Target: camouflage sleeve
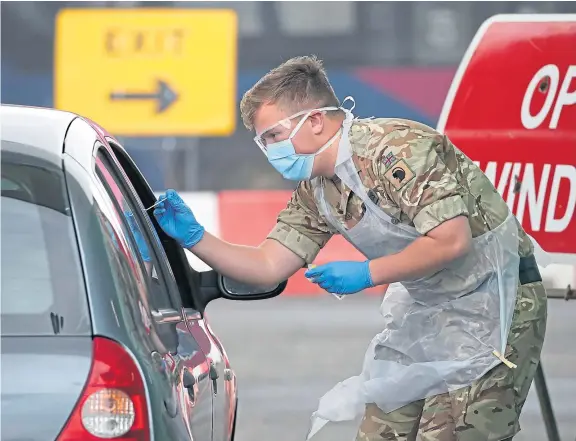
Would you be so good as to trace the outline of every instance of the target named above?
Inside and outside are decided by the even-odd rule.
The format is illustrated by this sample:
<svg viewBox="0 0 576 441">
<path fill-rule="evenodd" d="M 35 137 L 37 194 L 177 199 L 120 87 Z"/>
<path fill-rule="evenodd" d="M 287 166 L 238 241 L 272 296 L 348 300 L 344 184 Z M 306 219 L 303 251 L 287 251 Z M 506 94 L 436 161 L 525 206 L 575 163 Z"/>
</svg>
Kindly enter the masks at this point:
<svg viewBox="0 0 576 441">
<path fill-rule="evenodd" d="M 410 219 L 419 233 L 424 234 L 446 221 L 461 215 L 469 216 L 468 208 L 461 196 L 462 188 L 457 179 L 455 161 L 452 167 L 447 166 L 437 152 L 449 144 L 446 137 L 429 128 L 414 128 L 404 126 L 397 128 L 395 137 L 385 136 L 380 143 L 383 152 L 377 157 L 382 158 L 377 165 L 377 172 L 387 194 Z"/>
<path fill-rule="evenodd" d="M 269 234 L 268 238 L 279 242 L 303 259 L 307 264 L 312 263 L 322 247 L 326 244 L 333 234 L 320 216 L 314 200 L 313 191 L 309 182 L 300 184 L 293 194 L 285 209 L 281 211 L 277 219 L 277 224 Z"/>
</svg>

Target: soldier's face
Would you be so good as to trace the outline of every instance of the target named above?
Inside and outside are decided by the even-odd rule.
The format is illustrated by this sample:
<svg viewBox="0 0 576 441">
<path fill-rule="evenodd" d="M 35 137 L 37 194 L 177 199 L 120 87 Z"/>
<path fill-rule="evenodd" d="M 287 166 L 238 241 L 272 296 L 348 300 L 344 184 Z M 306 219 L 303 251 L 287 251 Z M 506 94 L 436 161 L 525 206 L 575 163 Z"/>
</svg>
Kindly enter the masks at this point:
<svg viewBox="0 0 576 441">
<path fill-rule="evenodd" d="M 295 127 L 301 122 L 302 118 L 307 118 L 292 138 L 292 142 L 295 152 L 299 154 L 312 154 L 317 152 L 324 144 L 326 135 L 323 130 L 324 128 L 324 114 L 320 111 L 316 111 L 307 116 L 305 114 L 290 118 L 295 114 L 292 112 L 288 112 L 273 104 L 263 104 L 255 114 L 254 123 L 255 133 L 260 134 L 263 144 L 268 145 L 288 139 Z"/>
</svg>

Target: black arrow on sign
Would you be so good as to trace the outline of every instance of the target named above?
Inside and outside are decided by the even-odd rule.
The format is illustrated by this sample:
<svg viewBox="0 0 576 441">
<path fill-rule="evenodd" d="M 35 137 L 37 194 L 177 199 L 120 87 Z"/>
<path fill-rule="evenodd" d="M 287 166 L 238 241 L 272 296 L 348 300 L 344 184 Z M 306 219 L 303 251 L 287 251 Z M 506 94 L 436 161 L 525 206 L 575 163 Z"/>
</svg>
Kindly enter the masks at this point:
<svg viewBox="0 0 576 441">
<path fill-rule="evenodd" d="M 156 91 L 154 92 L 111 92 L 110 97 L 111 101 L 128 100 L 157 100 L 157 113 L 162 113 L 174 103 L 178 99 L 178 95 L 173 91 L 167 83 L 161 80 L 157 80 Z"/>
</svg>

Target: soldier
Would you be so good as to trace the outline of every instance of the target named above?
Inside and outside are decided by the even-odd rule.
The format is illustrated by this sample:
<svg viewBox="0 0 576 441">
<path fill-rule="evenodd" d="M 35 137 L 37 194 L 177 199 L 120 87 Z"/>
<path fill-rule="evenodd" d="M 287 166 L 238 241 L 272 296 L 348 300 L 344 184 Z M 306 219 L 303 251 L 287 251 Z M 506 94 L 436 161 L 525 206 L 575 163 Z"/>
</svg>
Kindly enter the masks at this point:
<svg viewBox="0 0 576 441">
<path fill-rule="evenodd" d="M 339 103 L 320 61 L 313 57 L 295 57 L 272 70 L 245 93 L 240 106 L 245 127 L 256 132 L 255 140 L 272 165 L 286 178 L 300 182 L 271 232 L 258 248 L 227 243 L 206 232 L 176 192 L 168 189 L 154 213 L 165 232 L 220 273 L 243 282 L 268 286 L 283 281 L 310 262 L 334 234 L 341 234 L 367 257 L 364 261 L 336 261 L 307 270 L 306 276 L 329 292 L 343 295 L 356 293 L 370 287 L 400 282 L 403 288 L 385 296 L 381 309 L 386 318 L 386 328 L 370 344 L 362 373 L 328 392 L 315 415 L 320 423 L 363 416 L 356 440 L 409 440 L 470 441 L 511 439 L 520 429 L 518 419 L 539 362 L 546 324 L 546 295 L 533 254 L 533 244 L 486 176 L 444 135 L 423 124 L 409 120 L 389 118 L 357 119 Z"/>
</svg>

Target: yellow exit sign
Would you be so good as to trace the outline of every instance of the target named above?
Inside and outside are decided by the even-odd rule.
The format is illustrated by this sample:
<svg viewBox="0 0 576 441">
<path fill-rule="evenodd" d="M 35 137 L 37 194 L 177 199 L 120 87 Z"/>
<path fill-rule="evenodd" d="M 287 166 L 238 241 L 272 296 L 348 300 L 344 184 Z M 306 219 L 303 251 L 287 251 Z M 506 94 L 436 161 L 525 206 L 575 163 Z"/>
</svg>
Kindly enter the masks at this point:
<svg viewBox="0 0 576 441">
<path fill-rule="evenodd" d="M 73 112 L 92 119 L 115 135 L 128 136 L 225 136 L 234 133 L 236 118 L 237 42 L 237 18 L 234 10 L 174 9 L 87 9 L 64 9 L 58 14 L 56 22 L 54 76 L 54 100 L 56 108 Z"/>
</svg>

